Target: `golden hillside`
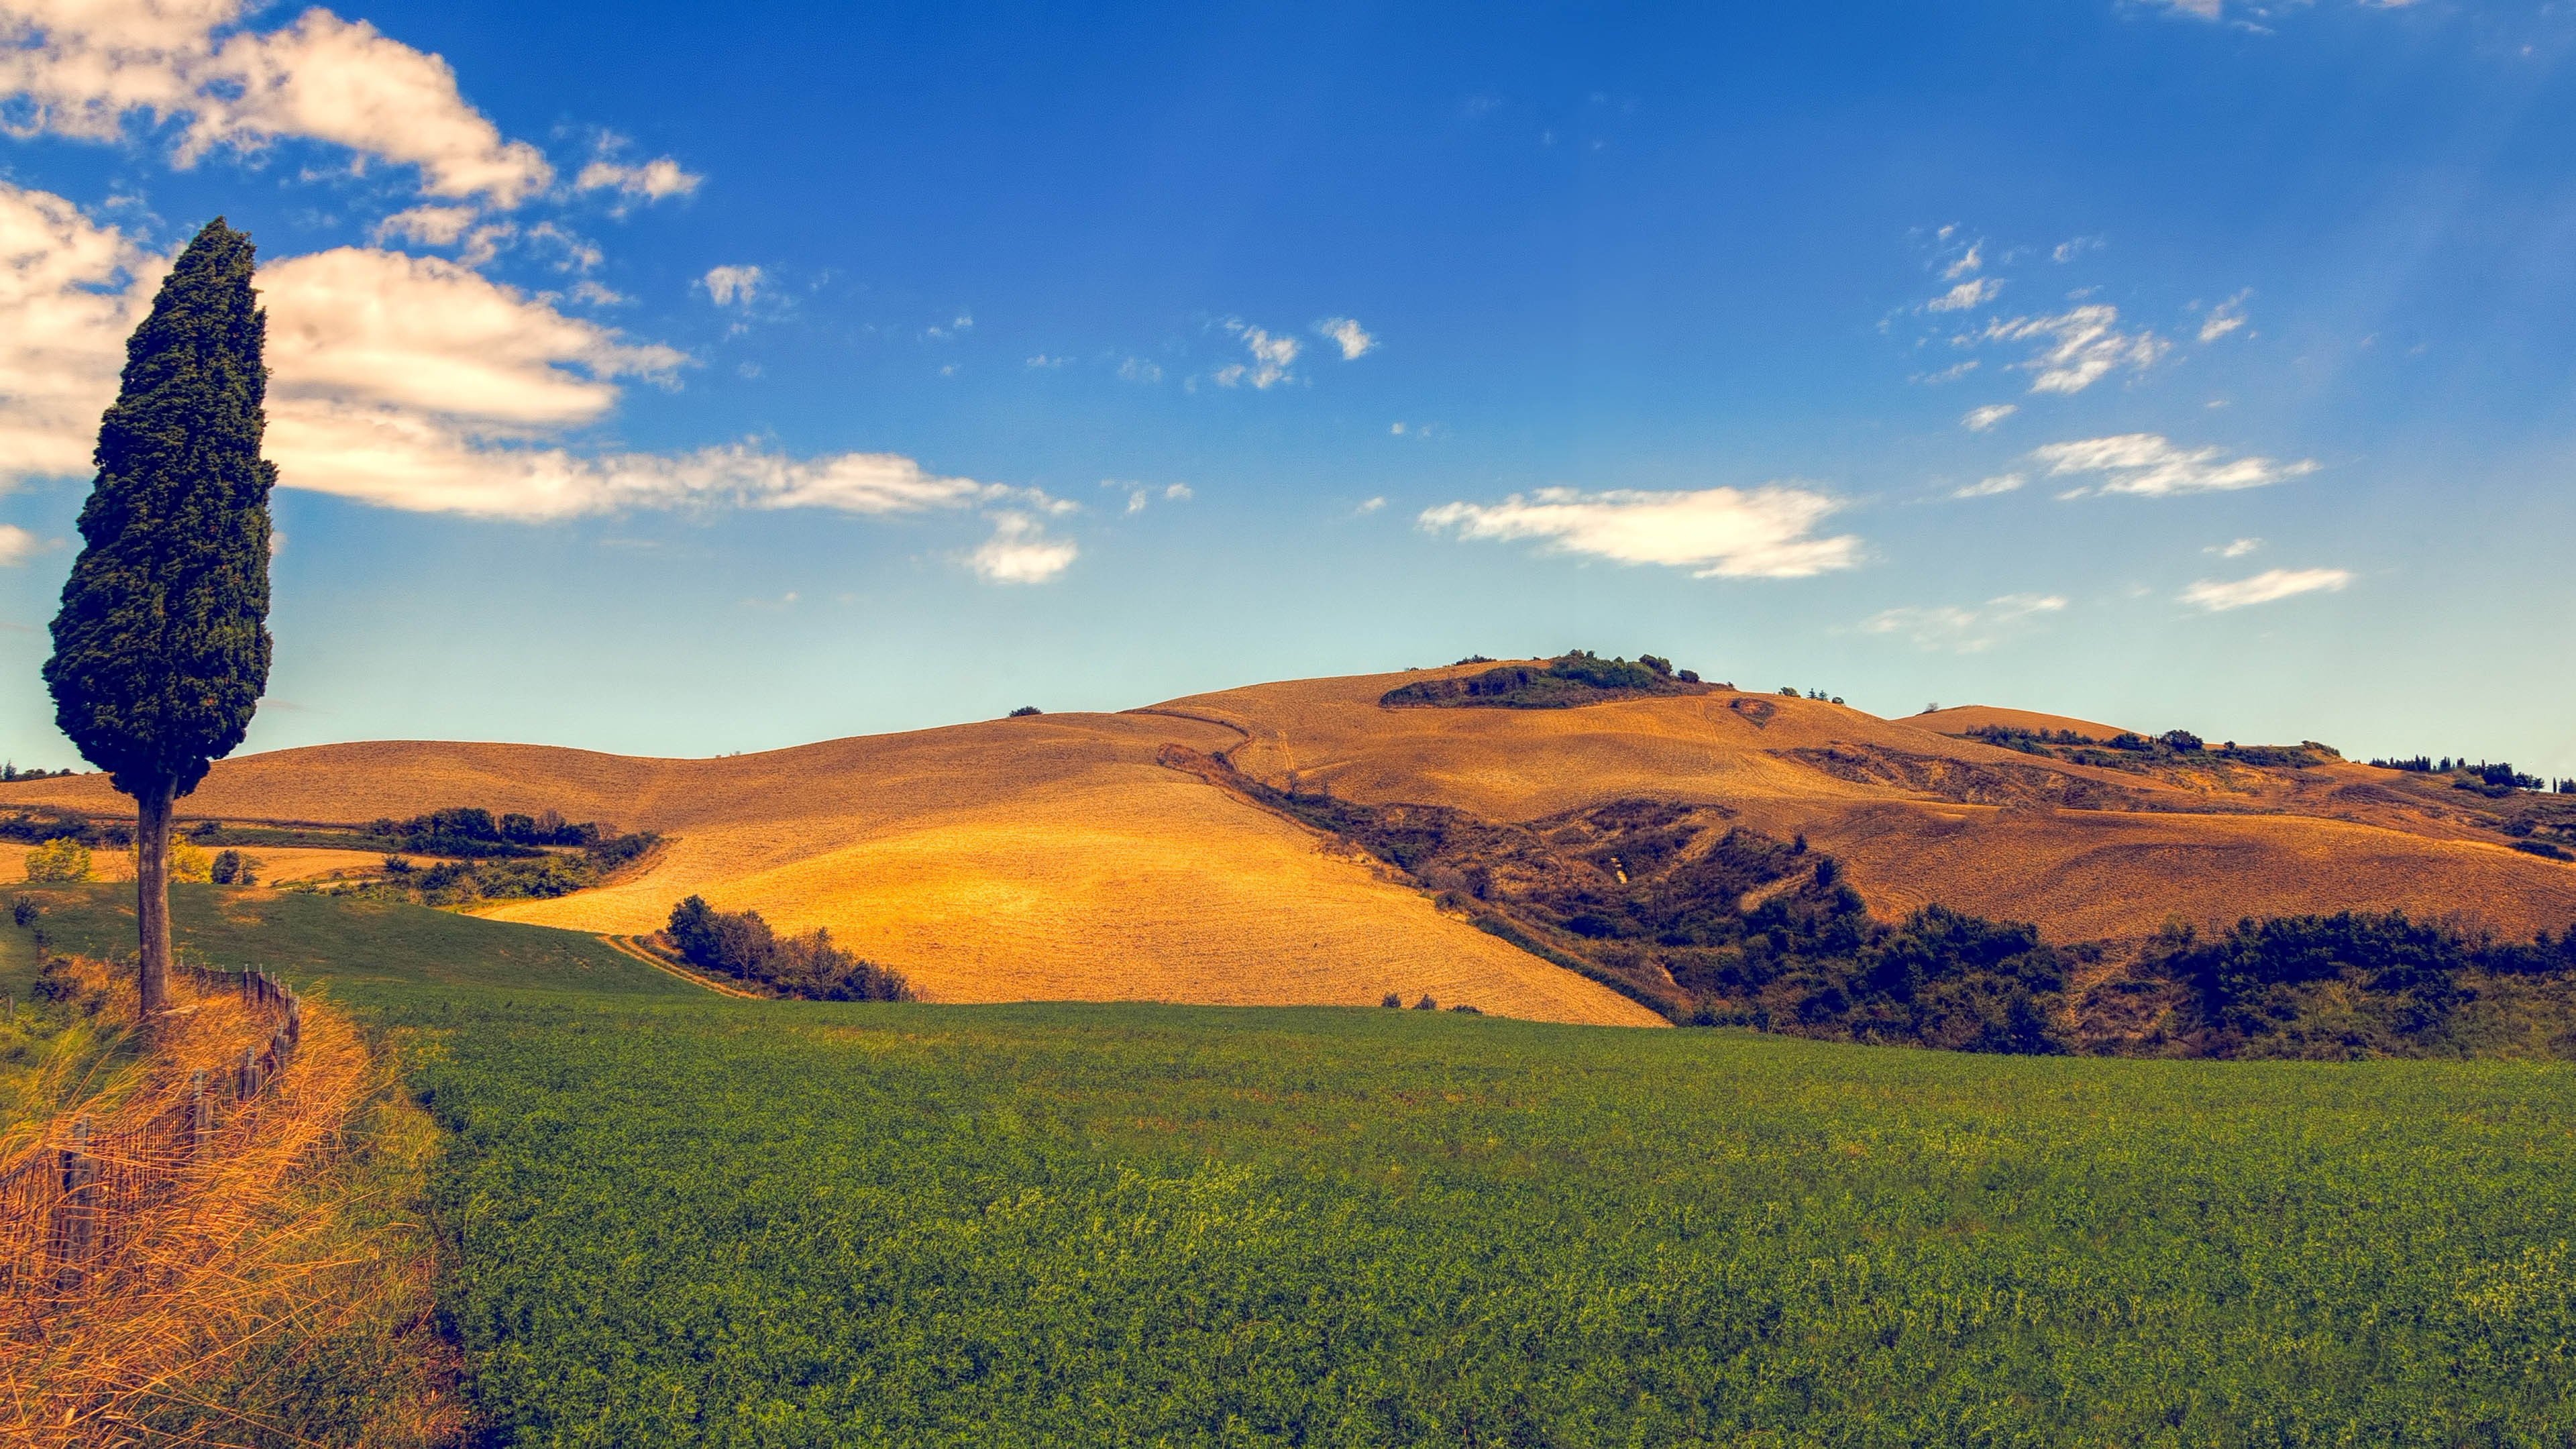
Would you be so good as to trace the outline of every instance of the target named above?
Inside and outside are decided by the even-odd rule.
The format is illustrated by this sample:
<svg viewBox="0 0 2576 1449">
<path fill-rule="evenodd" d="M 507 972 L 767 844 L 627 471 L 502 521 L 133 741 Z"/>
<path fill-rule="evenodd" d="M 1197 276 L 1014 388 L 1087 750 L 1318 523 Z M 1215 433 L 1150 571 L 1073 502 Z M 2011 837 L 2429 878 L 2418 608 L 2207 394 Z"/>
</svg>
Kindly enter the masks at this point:
<svg viewBox="0 0 2576 1449">
<path fill-rule="evenodd" d="M 2173 916 L 2209 925 L 2243 915 L 2397 906 L 2422 915 L 2473 910 L 2515 934 L 2576 921 L 2576 868 L 2511 852 L 2471 814 L 2386 772 L 2332 761 L 2309 769 L 2112 770 L 2039 759 L 1957 736 L 1984 723 L 2108 735 L 2108 727 L 2027 712 L 1965 709 L 1893 721 L 1806 699 L 1723 691 L 1550 710 L 1379 707 L 1388 689 L 1453 670 L 1255 685 L 1117 715 L 1055 715 L 833 742 L 706 761 L 638 759 L 535 746 L 391 741 L 283 751 L 220 763 L 182 817 L 349 822 L 465 804 L 600 820 L 673 838 L 647 870 L 597 892 L 493 908 L 514 919 L 606 932 L 648 932 L 689 892 L 794 929 L 829 925 L 846 944 L 905 972 L 934 1000 L 1153 999 L 1200 1002 L 1373 1003 L 1388 990 L 1532 1018 L 1651 1024 L 1645 1009 L 1449 917 L 1398 875 L 1197 775 L 1157 762 L 1164 746 L 1223 753 L 1254 779 L 1370 803 L 1430 803 L 1515 822 L 1634 796 L 1719 805 L 1747 826 L 1832 850 L 1880 914 L 1935 901 L 1989 916 L 2035 921 L 2057 940 L 2139 937 Z M 119 809 L 100 776 L 0 786 L 0 802 Z"/>
</svg>

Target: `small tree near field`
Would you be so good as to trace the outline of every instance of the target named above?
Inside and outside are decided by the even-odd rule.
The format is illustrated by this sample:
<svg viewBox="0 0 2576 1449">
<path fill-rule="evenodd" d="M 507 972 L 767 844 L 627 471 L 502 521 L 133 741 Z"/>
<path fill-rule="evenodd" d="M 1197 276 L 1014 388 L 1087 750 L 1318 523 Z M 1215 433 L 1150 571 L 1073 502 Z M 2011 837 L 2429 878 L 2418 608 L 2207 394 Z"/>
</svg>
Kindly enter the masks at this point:
<svg viewBox="0 0 2576 1449">
<path fill-rule="evenodd" d="M 270 525 L 267 505 L 276 470 L 262 458 L 265 319 L 253 290 L 253 243 L 219 218 L 200 231 L 181 254 L 129 344 L 119 397 L 104 416 L 95 458 L 99 474 L 78 523 L 85 544 L 65 585 L 45 674 L 62 731 L 137 804 L 138 987 L 145 1018 L 164 1010 L 170 949 L 167 871 L 172 805 L 199 785 L 211 763 L 240 745 L 265 685 L 273 647 L 268 630 Z"/>
</svg>

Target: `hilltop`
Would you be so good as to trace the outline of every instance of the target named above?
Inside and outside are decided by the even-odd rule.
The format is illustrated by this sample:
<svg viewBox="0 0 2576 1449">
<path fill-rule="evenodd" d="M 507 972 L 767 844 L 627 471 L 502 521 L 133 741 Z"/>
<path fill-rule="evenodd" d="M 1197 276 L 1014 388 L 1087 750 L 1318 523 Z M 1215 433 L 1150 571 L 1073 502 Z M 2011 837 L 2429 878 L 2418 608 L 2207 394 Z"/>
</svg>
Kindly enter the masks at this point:
<svg viewBox="0 0 2576 1449">
<path fill-rule="evenodd" d="M 1701 684 L 1603 689 L 1603 698 L 1539 708 L 1405 707 L 1405 698 L 1457 705 L 1476 676 L 1550 661 L 1481 661 L 1449 669 L 1259 684 L 1112 714 L 1040 715 L 704 760 L 644 759 L 529 745 L 381 741 L 281 751 L 224 761 L 181 809 L 181 819 L 352 823 L 468 805 L 656 831 L 665 843 L 638 868 L 593 891 L 482 907 L 504 918 L 616 934 L 654 931 L 686 894 L 796 930 L 814 927 L 904 973 L 932 1000 L 1147 999 L 1208 1003 L 1373 1004 L 1388 992 L 1538 1019 L 1645 1024 L 1661 1020 L 1635 1002 L 1476 927 L 1456 900 L 1265 798 L 1302 793 L 1359 806 L 1418 805 L 1514 827 L 1641 799 L 1691 807 L 1696 819 L 1830 852 L 1872 913 L 1892 920 L 1928 903 L 2036 927 L 2057 943 L 2136 943 L 2174 918 L 2207 928 L 2249 916 L 2360 909 L 2465 918 L 2516 937 L 2576 922 L 2576 868 L 2518 850 L 2502 827 L 2537 810 L 2309 749 L 2167 749 L 2119 727 L 2023 711 L 1969 708 L 1889 720 L 1827 701 Z M 120 810 L 101 775 L 0 784 L 0 804 Z M 1240 779 L 1192 764 L 1222 760 Z"/>
</svg>

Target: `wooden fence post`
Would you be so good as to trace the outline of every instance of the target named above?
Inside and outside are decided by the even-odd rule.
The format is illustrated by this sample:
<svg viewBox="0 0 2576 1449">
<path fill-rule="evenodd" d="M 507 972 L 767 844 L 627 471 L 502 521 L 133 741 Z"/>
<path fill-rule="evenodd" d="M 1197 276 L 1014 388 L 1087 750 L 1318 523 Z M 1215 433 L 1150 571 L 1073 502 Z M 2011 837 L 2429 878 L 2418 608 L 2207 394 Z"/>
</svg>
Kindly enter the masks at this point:
<svg viewBox="0 0 2576 1449">
<path fill-rule="evenodd" d="M 212 1128 L 206 1091 L 206 1072 L 201 1068 L 191 1073 L 189 1092 L 189 1155 L 191 1162 L 203 1161 L 211 1138 Z"/>
<path fill-rule="evenodd" d="M 97 1163 L 87 1150 L 91 1130 L 86 1114 L 75 1120 L 71 1143 L 60 1154 L 61 1183 L 63 1192 L 59 1221 L 62 1263 L 57 1274 L 57 1287 L 64 1292 L 79 1288 L 83 1280 L 86 1265 L 97 1243 L 96 1200 Z"/>
<path fill-rule="evenodd" d="M 241 1052 L 235 1072 L 236 1100 L 246 1102 L 256 1094 L 259 1088 L 258 1071 L 253 1048 L 244 1047 Z"/>
</svg>

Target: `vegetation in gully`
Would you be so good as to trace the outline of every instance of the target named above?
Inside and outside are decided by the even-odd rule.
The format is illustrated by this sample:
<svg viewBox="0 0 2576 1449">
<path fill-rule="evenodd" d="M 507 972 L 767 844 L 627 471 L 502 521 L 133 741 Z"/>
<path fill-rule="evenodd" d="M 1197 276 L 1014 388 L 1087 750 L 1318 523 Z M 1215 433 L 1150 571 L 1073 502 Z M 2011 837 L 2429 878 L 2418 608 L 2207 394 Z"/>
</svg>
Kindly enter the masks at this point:
<svg viewBox="0 0 2576 1449">
<path fill-rule="evenodd" d="M 524 1444 L 1530 1443 L 2543 1443 L 2576 1435 L 2576 1070 L 2503 1062 L 2228 1063 L 2023 1058 L 1861 1048 L 1742 1033 L 1591 1030 L 1431 1012 L 749 1003 L 716 999 L 579 936 L 384 903 L 181 887 L 174 910 L 184 957 L 267 962 L 408 1040 L 413 1086 L 448 1135 L 429 1188 L 448 1251 L 441 1310 L 462 1341 L 474 1404 L 498 1442 Z M 111 945 L 132 925 L 103 887 L 48 890 L 45 921 L 66 950 Z"/>
</svg>

